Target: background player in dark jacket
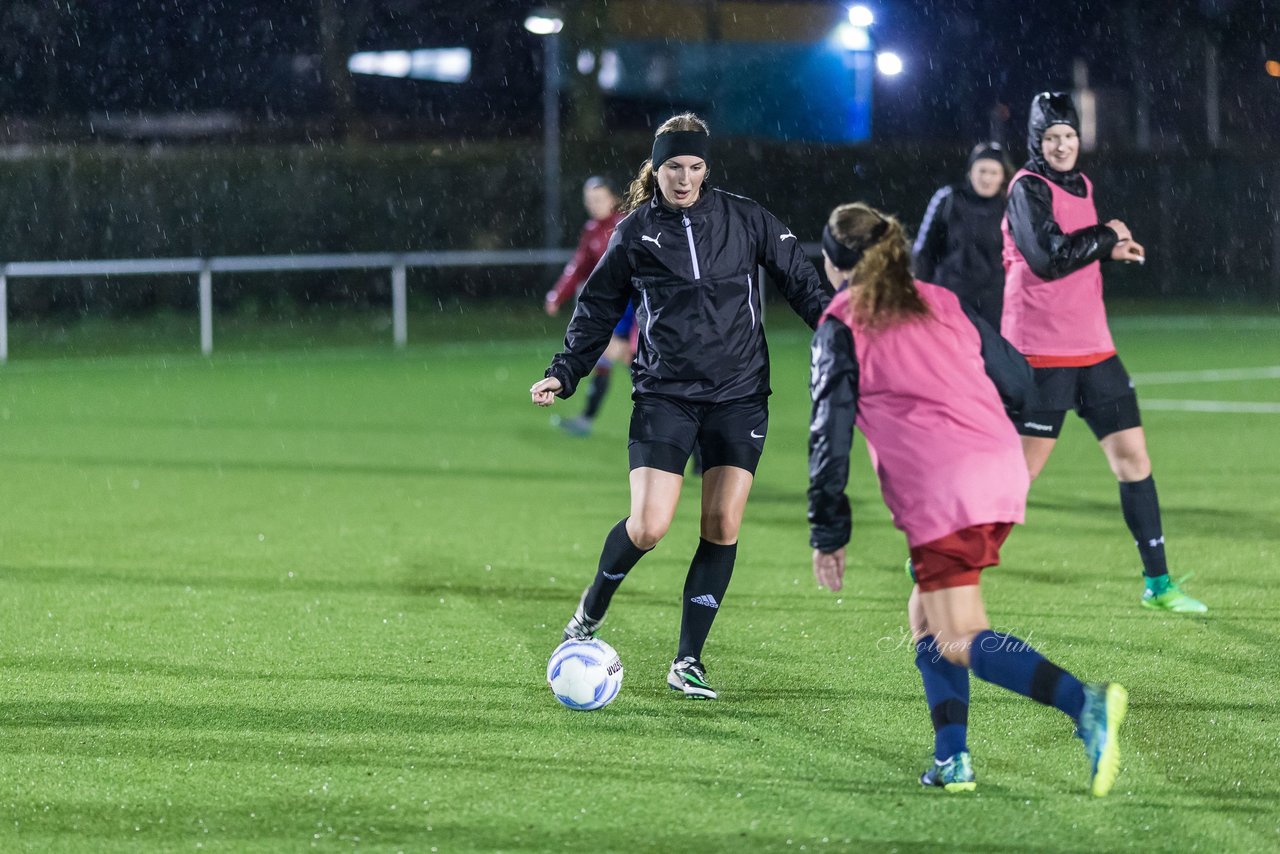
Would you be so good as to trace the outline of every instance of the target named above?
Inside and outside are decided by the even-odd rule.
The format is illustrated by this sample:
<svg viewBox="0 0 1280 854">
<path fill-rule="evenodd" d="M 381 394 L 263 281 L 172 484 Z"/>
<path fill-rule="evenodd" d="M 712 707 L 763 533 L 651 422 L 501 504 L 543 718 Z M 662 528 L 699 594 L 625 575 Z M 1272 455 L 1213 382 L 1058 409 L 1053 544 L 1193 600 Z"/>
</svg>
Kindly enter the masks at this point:
<svg viewBox="0 0 1280 854">
<path fill-rule="evenodd" d="M 695 442 L 700 444 L 704 462 L 701 537 L 685 582 L 679 647 L 667 677 L 668 685 L 690 697 L 715 698 L 701 661 L 702 648 L 731 578 L 743 512 L 768 429 L 769 358 L 761 317 L 758 269 L 762 265 L 797 313 L 813 327 L 830 297 L 790 229 L 753 201 L 708 186 L 709 134 L 703 120 L 685 113 L 659 126 L 650 157 L 629 189 L 630 213 L 617 227 L 604 257 L 584 286 L 563 346 L 531 393 L 534 404 L 546 406 L 572 393 L 597 359 L 628 302 L 634 302 L 640 336 L 632 369 L 634 406 L 629 441 L 631 513 L 608 533 L 595 577 L 566 628 L 565 638 L 594 635 L 615 591 L 630 569 L 665 536 L 678 505 L 685 467 Z"/>
<path fill-rule="evenodd" d="M 583 202 L 589 218 L 582 230 L 576 251 L 545 298 L 545 309 L 548 315 L 556 316 L 564 303 L 575 296 L 606 250 L 609 238 L 623 215 L 620 209 L 622 200 L 613 183 L 601 176 L 591 176 L 583 185 Z M 590 434 L 594 421 L 609 387 L 613 364 L 627 364 L 631 359 L 634 312 L 630 306 L 615 328 L 613 337 L 594 369 L 583 413 L 560 421 L 559 426 L 571 435 L 585 436 Z"/>
<path fill-rule="evenodd" d="M 885 501 L 908 540 L 916 584 L 908 606 L 919 667 L 935 730 L 935 761 L 921 777 L 921 783 L 955 792 L 975 789 L 976 781 L 966 744 L 970 669 L 980 678 L 1061 710 L 1075 721 L 1090 760 L 1092 794 L 1107 795 L 1119 770 L 1118 728 L 1125 713 L 1127 694 L 1120 685 L 1085 686 L 1018 637 L 992 632 L 978 587 L 982 569 L 999 563 L 999 549 L 1013 525 L 1023 520 L 1029 480 L 1017 435 L 1003 409 L 1029 392 L 1033 381 L 1025 362 L 945 289 L 911 279 L 906 243 L 899 223 L 862 204 L 836 207 L 822 235 L 828 279 L 845 284 L 828 308 L 814 338 L 811 387 L 813 406 L 810 431 L 810 517 L 814 572 L 820 585 L 835 591 L 842 587 L 850 525 L 845 489 L 854 423 L 864 433 Z"/>
<path fill-rule="evenodd" d="M 1100 224 L 1089 179 L 1077 167 L 1079 151 L 1079 118 L 1067 94 L 1045 92 L 1033 99 L 1028 129 L 1029 161 L 1012 181 L 1004 232 L 1006 283 L 1001 332 L 1035 367 L 1038 401 L 1016 421 L 1031 478 L 1040 474 L 1056 443 L 1067 410 L 1074 409 L 1093 430 L 1119 483 L 1122 513 L 1138 548 L 1144 568 L 1143 607 L 1174 612 L 1203 613 L 1207 606 L 1186 594 L 1169 578 L 1159 506 L 1134 386 L 1116 353 L 1104 310 L 1101 260 L 1144 262 L 1144 251 L 1119 219 Z"/>
<path fill-rule="evenodd" d="M 995 329 L 999 329 L 1004 283 L 1001 226 L 1005 208 L 1004 186 L 1010 174 L 1003 148 L 998 143 L 981 143 L 970 153 L 965 180 L 939 189 L 932 198 L 919 229 L 913 250 L 913 272 L 917 279 L 942 286 L 953 292 Z"/>
</svg>

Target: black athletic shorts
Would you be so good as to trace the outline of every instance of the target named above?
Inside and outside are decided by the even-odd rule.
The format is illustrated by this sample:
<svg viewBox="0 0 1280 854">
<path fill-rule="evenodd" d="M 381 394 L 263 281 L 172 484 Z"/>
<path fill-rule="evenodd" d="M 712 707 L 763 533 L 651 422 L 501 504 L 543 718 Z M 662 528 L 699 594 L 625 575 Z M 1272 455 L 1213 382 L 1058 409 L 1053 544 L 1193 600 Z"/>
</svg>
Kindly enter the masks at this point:
<svg viewBox="0 0 1280 854">
<path fill-rule="evenodd" d="M 1113 356 L 1100 363 L 1085 367 L 1035 367 L 1036 399 L 1017 418 L 1017 432 L 1024 436 L 1057 438 L 1063 425 L 1066 412 L 1073 409 L 1083 418 L 1099 440 L 1112 433 L 1142 425 L 1137 400 L 1132 382 L 1118 356 Z"/>
<path fill-rule="evenodd" d="M 703 470 L 723 466 L 733 466 L 744 469 L 754 474 L 763 449 L 768 423 L 767 396 L 762 395 L 717 403 L 694 402 L 655 394 L 634 395 L 634 406 L 630 424 L 628 449 L 630 468 L 650 467 L 682 475 L 696 442 L 701 446 Z"/>
</svg>

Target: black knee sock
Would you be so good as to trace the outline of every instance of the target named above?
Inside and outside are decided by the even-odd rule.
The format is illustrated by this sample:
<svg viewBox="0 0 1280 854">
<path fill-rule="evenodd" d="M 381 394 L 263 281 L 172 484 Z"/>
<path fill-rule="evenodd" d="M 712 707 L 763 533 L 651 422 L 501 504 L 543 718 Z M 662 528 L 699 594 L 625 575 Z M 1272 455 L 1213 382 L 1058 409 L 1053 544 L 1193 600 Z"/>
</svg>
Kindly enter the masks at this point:
<svg viewBox="0 0 1280 854">
<path fill-rule="evenodd" d="M 692 561 L 684 586 L 682 619 L 677 659 L 687 656 L 700 659 L 703 647 L 730 581 L 736 556 L 737 544 L 722 545 L 701 539 Z"/>
<path fill-rule="evenodd" d="M 606 538 L 599 562 L 596 576 L 586 595 L 584 610 L 587 616 L 594 619 L 602 619 L 608 609 L 612 596 L 628 572 L 649 550 L 640 549 L 631 540 L 626 530 L 627 519 L 625 518 L 612 528 Z"/>
<path fill-rule="evenodd" d="M 611 370 L 607 369 L 602 370 L 598 368 L 591 381 L 583 414 L 584 418 L 595 419 L 609 387 Z"/>
<path fill-rule="evenodd" d="M 1144 575 L 1150 577 L 1168 574 L 1158 499 L 1153 477 L 1149 476 L 1144 480 L 1133 482 L 1120 482 L 1119 487 L 1123 516 L 1134 538 L 1144 566 Z"/>
</svg>

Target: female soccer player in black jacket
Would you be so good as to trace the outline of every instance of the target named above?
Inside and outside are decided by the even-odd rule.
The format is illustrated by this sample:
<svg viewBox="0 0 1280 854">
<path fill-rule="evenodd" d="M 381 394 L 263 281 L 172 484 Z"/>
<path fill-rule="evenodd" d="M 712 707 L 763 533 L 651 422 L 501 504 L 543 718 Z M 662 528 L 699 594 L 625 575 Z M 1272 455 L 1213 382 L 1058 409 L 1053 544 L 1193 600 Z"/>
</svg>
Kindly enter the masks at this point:
<svg viewBox="0 0 1280 854">
<path fill-rule="evenodd" d="M 690 113 L 673 117 L 657 129 L 651 155 L 630 187 L 630 214 L 617 226 L 605 254 L 584 285 L 561 351 L 531 392 L 534 403 L 543 407 L 570 396 L 598 359 L 628 302 L 634 303 L 640 335 L 632 370 L 634 403 L 629 444 L 631 511 L 607 535 L 594 582 L 584 593 L 565 630 L 564 638 L 593 636 L 625 574 L 667 533 L 679 500 L 685 467 L 695 442 L 701 445 L 704 465 L 700 541 L 686 578 L 679 646 L 667 678 L 669 686 L 692 698 L 715 699 L 701 661 L 701 651 L 732 574 L 743 511 L 768 429 L 769 357 L 762 324 L 757 272 L 762 265 L 797 313 L 813 328 L 830 298 L 792 231 L 754 201 L 717 190 L 707 185 L 709 138 L 706 123 Z"/>
<path fill-rule="evenodd" d="M 963 304 L 978 314 L 995 329 L 999 330 L 1004 286 L 1001 223 L 1005 210 L 1004 185 L 1011 173 L 1002 147 L 995 143 L 981 143 L 971 151 L 965 180 L 939 189 L 932 198 L 920 226 L 913 249 L 913 272 L 916 279 L 941 286 L 957 294 Z"/>
</svg>

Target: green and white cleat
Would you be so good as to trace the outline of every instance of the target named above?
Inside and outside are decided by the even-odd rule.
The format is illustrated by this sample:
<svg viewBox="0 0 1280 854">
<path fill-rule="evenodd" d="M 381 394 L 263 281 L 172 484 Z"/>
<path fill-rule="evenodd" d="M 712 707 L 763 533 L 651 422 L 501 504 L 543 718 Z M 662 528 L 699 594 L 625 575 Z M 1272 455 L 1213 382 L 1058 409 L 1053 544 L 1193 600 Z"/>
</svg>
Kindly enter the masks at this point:
<svg viewBox="0 0 1280 854">
<path fill-rule="evenodd" d="M 946 792 L 967 792 L 976 790 L 976 782 L 969 752 L 965 751 L 952 756 L 944 763 L 940 763 L 935 760 L 934 764 L 921 775 L 920 782 L 922 786 L 943 788 Z"/>
<path fill-rule="evenodd" d="M 1118 683 L 1098 683 L 1085 686 L 1085 700 L 1077 732 L 1083 741 L 1090 763 L 1090 793 L 1096 797 L 1103 797 L 1111 791 L 1120 770 L 1120 749 L 1118 737 L 1118 730 L 1126 714 L 1128 697 L 1126 689 Z"/>
<path fill-rule="evenodd" d="M 1204 603 L 1184 593 L 1177 582 L 1165 575 L 1149 579 L 1142 598 L 1142 604 L 1144 608 L 1175 613 L 1206 613 L 1208 609 Z M 1178 581 L 1184 581 L 1191 576 L 1186 575 Z"/>
<path fill-rule="evenodd" d="M 673 662 L 667 677 L 668 686 L 673 690 L 681 692 L 685 696 L 691 699 L 716 699 L 717 695 L 706 679 L 705 669 L 701 662 L 693 657 L 686 656 Z"/>
</svg>

